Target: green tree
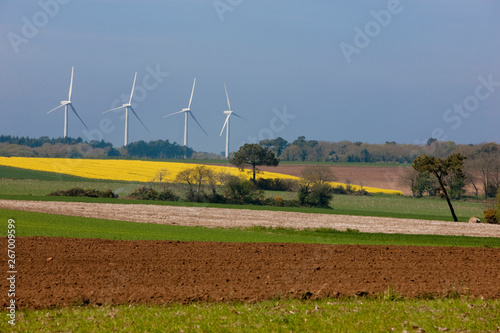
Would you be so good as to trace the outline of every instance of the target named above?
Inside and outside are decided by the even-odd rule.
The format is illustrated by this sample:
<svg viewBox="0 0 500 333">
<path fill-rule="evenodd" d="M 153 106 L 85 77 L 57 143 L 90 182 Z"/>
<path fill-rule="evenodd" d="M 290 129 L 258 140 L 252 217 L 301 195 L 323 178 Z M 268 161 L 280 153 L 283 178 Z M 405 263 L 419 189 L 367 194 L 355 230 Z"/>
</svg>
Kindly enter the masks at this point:
<svg viewBox="0 0 500 333">
<path fill-rule="evenodd" d="M 279 157 L 284 149 L 288 147 L 289 144 L 288 141 L 280 137 L 273 139 L 260 140 L 259 144 L 265 147 L 274 151 L 278 157 Z"/>
<path fill-rule="evenodd" d="M 455 153 L 443 159 L 432 156 L 428 156 L 424 154 L 421 155 L 416 158 L 413 163 L 413 168 L 421 173 L 428 173 L 434 175 L 438 182 L 449 207 L 452 215 L 455 222 L 459 222 L 455 213 L 447 190 L 446 177 L 451 174 L 458 175 L 463 174 L 462 170 L 464 165 L 465 156 L 459 153 Z"/>
<path fill-rule="evenodd" d="M 329 184 L 325 183 L 316 183 L 311 186 L 307 184 L 301 186 L 298 192 L 298 197 L 299 201 L 302 206 L 307 206 L 323 208 L 330 208 L 330 202 L 333 197 L 333 188 Z"/>
<path fill-rule="evenodd" d="M 279 160 L 278 160 L 273 152 L 258 144 L 245 144 L 239 148 L 239 149 L 230 160 L 230 163 L 236 166 L 242 171 L 247 165 L 252 167 L 253 179 L 254 184 L 256 180 L 256 173 L 257 167 L 262 165 L 267 166 L 276 166 L 279 164 Z"/>
</svg>

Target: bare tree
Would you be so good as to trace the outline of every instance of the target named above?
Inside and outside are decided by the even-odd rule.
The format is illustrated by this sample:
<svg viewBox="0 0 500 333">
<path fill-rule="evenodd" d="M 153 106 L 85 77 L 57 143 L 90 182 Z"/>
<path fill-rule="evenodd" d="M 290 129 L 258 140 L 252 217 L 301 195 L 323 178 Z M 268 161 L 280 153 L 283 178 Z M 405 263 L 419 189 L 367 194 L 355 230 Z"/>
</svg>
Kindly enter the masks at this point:
<svg viewBox="0 0 500 333">
<path fill-rule="evenodd" d="M 301 172 L 302 178 L 307 182 L 312 184 L 319 183 L 324 183 L 333 181 L 337 180 L 332 170 L 332 168 L 326 165 L 317 164 L 315 165 L 310 165 L 304 168 Z"/>
<path fill-rule="evenodd" d="M 400 175 L 399 181 L 400 185 L 402 185 L 409 188 L 412 192 L 412 196 L 415 197 L 416 191 L 417 177 L 418 179 L 419 172 L 412 168 L 407 168 L 401 176 Z"/>
<path fill-rule="evenodd" d="M 215 176 L 212 170 L 205 166 L 196 166 L 196 167 L 185 169 L 178 173 L 176 177 L 177 181 L 188 184 L 188 187 L 190 195 L 194 194 L 196 188 L 196 194 L 198 197 L 201 193 L 202 186 L 211 182 L 211 179 Z"/>
</svg>

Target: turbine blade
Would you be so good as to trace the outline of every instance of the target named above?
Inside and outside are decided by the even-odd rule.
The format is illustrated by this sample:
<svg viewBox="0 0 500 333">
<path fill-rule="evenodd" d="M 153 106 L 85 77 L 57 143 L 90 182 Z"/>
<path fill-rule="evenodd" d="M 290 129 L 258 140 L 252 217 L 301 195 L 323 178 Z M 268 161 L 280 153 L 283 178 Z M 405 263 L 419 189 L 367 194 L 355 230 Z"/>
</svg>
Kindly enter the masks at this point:
<svg viewBox="0 0 500 333">
<path fill-rule="evenodd" d="M 64 106 L 66 104 L 62 104 L 53 109 L 47 112 L 47 114 L 48 114 L 54 111 L 59 108 Z"/>
<path fill-rule="evenodd" d="M 70 83 L 69 94 L 68 101 L 71 101 L 72 89 L 73 81 L 74 67 L 72 67 L 71 79 Z"/>
<path fill-rule="evenodd" d="M 224 85 L 226 94 L 227 100 L 229 111 L 231 111 L 231 108 L 229 99 L 227 90 L 225 82 L 224 81 Z"/>
<path fill-rule="evenodd" d="M 191 116 L 202 130 L 208 137 L 208 135 L 206 131 L 205 131 L 201 125 L 197 120 L 192 113 L 193 112 L 188 111 Z"/>
<path fill-rule="evenodd" d="M 149 130 L 146 126 L 138 116 L 134 109 L 130 106 L 130 108 L 133 113 L 141 123 L 148 132 L 149 132 Z"/>
<path fill-rule="evenodd" d="M 181 111 L 183 110 L 176 112 L 163 116 L 163 118 L 164 118 L 174 115 L 182 113 L 187 111 Z"/>
<path fill-rule="evenodd" d="M 227 124 L 228 124 L 229 118 L 231 114 L 227 114 L 229 115 L 227 116 L 221 131 L 220 134 L 221 137 L 222 135 L 224 130 Z"/>
<path fill-rule="evenodd" d="M 249 120 L 239 115 L 234 112 L 232 114 L 238 117 L 248 121 Z"/>
<path fill-rule="evenodd" d="M 76 111 L 72 104 L 69 104 L 71 108 L 75 114 L 79 119 L 85 127 L 86 128 L 88 129 L 87 125 L 86 125 Z"/>
<path fill-rule="evenodd" d="M 105 113 L 120 109 L 126 107 L 124 106 L 119 106 L 121 107 L 114 108 L 103 112 L 104 115 Z"/>
<path fill-rule="evenodd" d="M 135 74 L 135 75 L 132 89 L 129 101 L 129 103 L 130 105 L 132 100 L 135 87 L 136 79 L 137 75 L 137 71 Z"/>
<path fill-rule="evenodd" d="M 194 78 L 194 80 L 191 94 L 188 106 L 188 109 L 190 109 L 191 104 L 193 96 L 195 86 L 196 78 Z"/>
</svg>

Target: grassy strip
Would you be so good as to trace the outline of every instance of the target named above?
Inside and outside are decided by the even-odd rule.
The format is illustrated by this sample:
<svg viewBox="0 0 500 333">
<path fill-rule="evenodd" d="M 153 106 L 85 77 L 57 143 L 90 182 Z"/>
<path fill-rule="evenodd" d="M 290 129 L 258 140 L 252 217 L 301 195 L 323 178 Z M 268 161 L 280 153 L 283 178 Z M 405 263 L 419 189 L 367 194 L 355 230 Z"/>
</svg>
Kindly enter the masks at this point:
<svg viewBox="0 0 500 333">
<path fill-rule="evenodd" d="M 438 332 L 443 331 L 458 332 L 492 332 L 500 329 L 500 300 L 461 299 L 436 299 L 432 300 L 412 299 L 403 299 L 395 300 L 384 296 L 374 299 L 367 298 L 308 300 L 272 300 L 253 303 L 197 303 L 186 305 L 177 304 L 161 306 L 135 305 L 92 307 L 76 307 L 40 310 L 23 310 L 17 312 L 17 322 L 14 328 L 10 327 L 6 319 L 0 321 L 0 331 L 6 332 L 12 329 L 16 332 L 94 332 L 112 331 L 116 332 L 155 331 L 170 332 L 326 332 Z"/>
<path fill-rule="evenodd" d="M 192 241 L 235 242 L 268 242 L 291 243 L 339 244 L 382 245 L 451 246 L 472 247 L 500 247 L 500 238 L 428 235 L 417 235 L 366 233 L 361 233 L 356 230 L 344 231 L 338 231 L 327 228 L 299 230 L 280 228 L 273 228 L 257 227 L 242 229 L 233 228 L 229 229 L 150 224 L 77 217 L 0 209 L 1 225 L 6 224 L 0 230 L 0 236 L 6 236 L 8 219 L 14 219 L 16 223 L 16 236 L 38 236 L 80 238 L 96 238 L 116 240 L 159 240 Z"/>
<path fill-rule="evenodd" d="M 65 174 L 40 171 L 25 169 L 18 168 L 0 165 L 0 179 L 21 179 L 19 180 L 27 179 L 32 180 L 55 181 L 83 181 L 92 182 L 93 179 L 84 178 Z"/>
</svg>

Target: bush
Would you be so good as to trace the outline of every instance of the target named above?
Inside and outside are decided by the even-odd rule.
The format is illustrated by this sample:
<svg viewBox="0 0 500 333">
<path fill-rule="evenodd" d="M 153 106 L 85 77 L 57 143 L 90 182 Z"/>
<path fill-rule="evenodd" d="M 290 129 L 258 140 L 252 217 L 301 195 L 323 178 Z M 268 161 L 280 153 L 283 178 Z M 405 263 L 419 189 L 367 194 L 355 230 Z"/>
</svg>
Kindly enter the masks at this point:
<svg viewBox="0 0 500 333">
<path fill-rule="evenodd" d="M 301 186 L 298 192 L 298 198 L 299 202 L 302 206 L 306 206 L 324 208 L 330 208 L 330 202 L 333 197 L 334 190 L 329 184 L 323 183 L 318 183 L 311 186 L 307 185 Z"/>
<path fill-rule="evenodd" d="M 172 191 L 168 189 L 164 189 L 164 191 L 158 194 L 160 195 L 157 196 L 157 200 L 164 201 L 177 201 L 181 198 L 178 196 Z"/>
<path fill-rule="evenodd" d="M 265 198 L 261 199 L 261 203 L 262 205 L 278 207 L 300 207 L 301 205 L 299 201 L 297 200 L 285 200 L 280 197 L 277 197 L 273 198 Z"/>
<path fill-rule="evenodd" d="M 485 190 L 487 198 L 488 197 L 492 197 L 493 198 L 497 194 L 498 188 L 494 184 L 490 183 L 488 184 L 487 185 Z"/>
<path fill-rule="evenodd" d="M 133 199 L 144 200 L 148 200 L 171 201 L 177 201 L 181 198 L 174 193 L 174 192 L 169 189 L 164 189 L 161 193 L 157 191 L 150 187 L 144 186 L 137 189 L 127 196 Z"/>
<path fill-rule="evenodd" d="M 252 181 L 248 180 L 243 180 L 235 176 L 233 176 L 228 178 L 224 186 L 223 193 L 227 203 L 232 204 L 260 204 L 259 198 L 261 193 L 257 188 Z"/>
<path fill-rule="evenodd" d="M 308 202 L 311 206 L 323 208 L 330 208 L 330 202 L 333 197 L 333 191 L 332 187 L 328 184 L 321 184 L 317 183 L 311 187 L 311 191 L 307 199 Z"/>
<path fill-rule="evenodd" d="M 343 186 L 339 185 L 338 185 L 334 187 L 333 188 L 333 193 L 335 194 L 339 194 L 344 195 L 348 194 L 348 192 Z"/>
<path fill-rule="evenodd" d="M 93 189 L 87 190 L 86 190 L 79 188 L 71 188 L 73 189 L 56 191 L 47 195 L 52 196 L 60 196 L 79 197 L 83 197 L 104 198 L 118 198 L 118 195 L 114 193 L 114 192 L 110 190 L 102 191 Z"/>
<path fill-rule="evenodd" d="M 142 200 L 157 200 L 159 193 L 155 190 L 150 187 L 144 186 L 142 187 L 137 189 L 129 195 L 130 198 Z"/>
<path fill-rule="evenodd" d="M 483 211 L 484 221 L 486 223 L 494 224 L 498 224 L 499 220 L 498 219 L 497 212 L 493 209 L 487 209 Z"/>
<path fill-rule="evenodd" d="M 298 181 L 291 179 L 286 179 L 274 178 L 272 179 L 264 178 L 257 179 L 255 184 L 259 190 L 280 191 L 291 191 L 289 192 L 295 191 L 298 185 Z"/>
</svg>

